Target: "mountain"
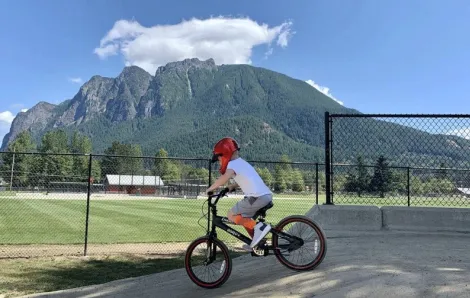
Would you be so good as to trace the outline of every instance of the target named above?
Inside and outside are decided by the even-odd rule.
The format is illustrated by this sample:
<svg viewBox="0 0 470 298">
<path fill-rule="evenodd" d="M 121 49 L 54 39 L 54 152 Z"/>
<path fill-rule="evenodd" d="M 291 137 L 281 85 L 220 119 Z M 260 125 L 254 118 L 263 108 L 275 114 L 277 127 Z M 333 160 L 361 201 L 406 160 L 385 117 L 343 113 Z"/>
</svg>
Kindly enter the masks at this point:
<svg viewBox="0 0 470 298">
<path fill-rule="evenodd" d="M 165 148 L 171 156 L 198 157 L 208 157 L 212 146 L 219 138 L 229 135 L 240 141 L 244 156 L 249 159 L 278 160 L 284 153 L 297 161 L 323 161 L 324 135 L 324 113 L 360 113 L 353 109 L 346 108 L 303 81 L 263 68 L 246 65 L 216 65 L 214 60 L 185 59 L 159 67 L 153 76 L 137 66 L 125 67 L 117 78 L 94 76 L 82 86 L 73 98 L 57 105 L 41 102 L 26 112 L 20 114 L 14 119 L 10 132 L 3 140 L 2 150 L 23 130 L 29 130 L 37 144 L 45 132 L 55 129 L 62 129 L 69 133 L 77 130 L 91 137 L 94 153 L 102 153 L 115 141 L 140 144 L 144 155 L 153 155 L 161 148 Z M 335 149 L 335 160 L 353 160 L 361 150 L 360 145 L 368 142 L 365 138 L 380 140 L 382 147 L 392 152 L 396 142 L 391 138 L 386 137 L 390 123 L 371 119 L 367 125 L 355 125 L 353 121 L 345 130 L 336 133 L 334 142 L 341 141 Z M 436 138 L 443 147 L 421 149 L 414 146 L 403 137 L 398 154 L 417 154 L 421 156 L 448 156 L 452 146 L 448 142 L 450 136 L 434 136 L 420 130 L 398 125 L 398 131 L 404 135 L 412 135 L 414 139 Z"/>
</svg>

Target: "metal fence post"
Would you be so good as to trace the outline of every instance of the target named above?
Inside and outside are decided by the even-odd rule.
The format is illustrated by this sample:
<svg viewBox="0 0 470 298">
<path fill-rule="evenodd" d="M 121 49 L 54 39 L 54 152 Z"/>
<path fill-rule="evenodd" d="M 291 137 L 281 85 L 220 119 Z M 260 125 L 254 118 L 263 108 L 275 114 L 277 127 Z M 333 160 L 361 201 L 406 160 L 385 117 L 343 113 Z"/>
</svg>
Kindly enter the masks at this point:
<svg viewBox="0 0 470 298">
<path fill-rule="evenodd" d="M 212 164 L 211 160 L 209 160 L 208 165 L 209 175 L 208 180 L 209 178 L 208 183 L 208 187 L 212 186 L 211 185 L 212 175 Z"/>
<path fill-rule="evenodd" d="M 410 205 L 410 167 L 407 167 L 407 198 L 408 196 L 407 201 L 408 208 Z"/>
<path fill-rule="evenodd" d="M 87 198 L 86 215 L 85 232 L 84 251 L 84 256 L 88 255 L 87 254 L 88 235 L 89 221 L 89 211 L 90 203 L 91 185 L 92 165 L 92 154 L 89 154 L 88 176 L 87 193 Z"/>
<path fill-rule="evenodd" d="M 325 128 L 325 162 L 326 194 L 326 203 L 327 205 L 332 204 L 331 197 L 331 186 L 330 182 L 331 176 L 331 168 L 330 147 L 330 116 L 329 112 L 325 112 L 325 118 L 324 122 Z"/>
<path fill-rule="evenodd" d="M 316 184 L 316 205 L 318 205 L 319 197 L 319 188 L 318 190 L 319 184 L 319 167 L 318 163 L 315 163 L 316 173 L 315 186 Z"/>
</svg>

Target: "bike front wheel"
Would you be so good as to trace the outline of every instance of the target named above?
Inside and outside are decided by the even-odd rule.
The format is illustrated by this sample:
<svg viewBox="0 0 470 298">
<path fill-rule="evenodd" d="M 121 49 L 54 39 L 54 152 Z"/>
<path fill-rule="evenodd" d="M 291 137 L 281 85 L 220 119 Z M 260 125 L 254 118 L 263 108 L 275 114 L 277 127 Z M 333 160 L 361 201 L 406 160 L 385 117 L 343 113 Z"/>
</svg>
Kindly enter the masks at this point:
<svg viewBox="0 0 470 298">
<path fill-rule="evenodd" d="M 203 236 L 193 241 L 187 248 L 185 259 L 185 269 L 190 279 L 197 285 L 201 287 L 210 289 L 220 287 L 230 276 L 232 269 L 232 261 L 228 249 L 225 244 L 216 238 L 209 239 L 211 238 L 208 236 Z M 202 246 L 199 249 L 198 246 Z"/>
<path fill-rule="evenodd" d="M 312 270 L 322 262 L 327 252 L 327 240 L 325 234 L 320 226 L 308 217 L 300 215 L 294 215 L 282 219 L 273 230 L 277 231 L 272 235 L 272 243 L 274 250 L 274 254 L 281 264 L 293 270 L 300 271 Z M 301 256 L 302 252 L 306 256 Z M 309 247 L 310 243 L 313 246 Z"/>
</svg>

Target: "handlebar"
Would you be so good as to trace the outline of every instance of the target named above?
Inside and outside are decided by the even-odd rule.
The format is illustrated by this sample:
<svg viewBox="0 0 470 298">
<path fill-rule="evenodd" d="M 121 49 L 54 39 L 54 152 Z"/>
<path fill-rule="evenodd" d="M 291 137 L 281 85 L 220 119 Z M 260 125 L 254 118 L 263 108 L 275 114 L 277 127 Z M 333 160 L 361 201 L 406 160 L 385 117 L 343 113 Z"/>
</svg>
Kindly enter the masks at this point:
<svg viewBox="0 0 470 298">
<path fill-rule="evenodd" d="M 228 188 L 229 187 L 226 187 L 217 194 L 213 194 L 215 193 L 212 191 L 208 193 L 208 199 L 210 204 L 211 199 L 215 197 L 217 198 L 215 202 L 212 204 L 210 205 L 216 205 L 219 199 L 225 196 L 226 196 L 227 193 L 230 192 Z"/>
</svg>

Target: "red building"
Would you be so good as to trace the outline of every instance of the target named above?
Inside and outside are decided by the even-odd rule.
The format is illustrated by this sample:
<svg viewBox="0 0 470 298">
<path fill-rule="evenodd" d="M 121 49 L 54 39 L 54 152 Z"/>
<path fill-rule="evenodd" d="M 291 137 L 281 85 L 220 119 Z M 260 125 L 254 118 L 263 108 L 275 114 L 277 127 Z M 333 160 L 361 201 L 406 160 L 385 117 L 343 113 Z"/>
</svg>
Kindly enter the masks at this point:
<svg viewBox="0 0 470 298">
<path fill-rule="evenodd" d="M 108 193 L 117 193 L 149 195 L 158 193 L 160 188 L 161 190 L 165 185 L 159 176 L 153 176 L 131 175 L 113 175 L 107 174 L 104 183 L 105 187 L 105 191 Z"/>
</svg>

